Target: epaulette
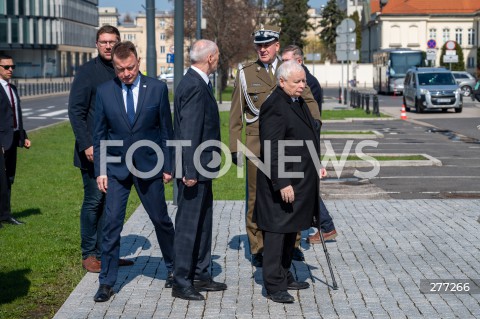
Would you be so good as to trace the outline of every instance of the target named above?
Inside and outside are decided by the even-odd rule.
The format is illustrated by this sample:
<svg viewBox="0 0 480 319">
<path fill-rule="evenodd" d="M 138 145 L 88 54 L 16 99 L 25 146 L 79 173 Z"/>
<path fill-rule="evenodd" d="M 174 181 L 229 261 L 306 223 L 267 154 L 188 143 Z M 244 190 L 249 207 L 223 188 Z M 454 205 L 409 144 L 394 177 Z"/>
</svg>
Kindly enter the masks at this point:
<svg viewBox="0 0 480 319">
<path fill-rule="evenodd" d="M 247 62 L 243 64 L 239 64 L 239 69 L 243 69 L 248 67 L 256 63 L 256 61 L 249 61 L 251 62 Z"/>
</svg>

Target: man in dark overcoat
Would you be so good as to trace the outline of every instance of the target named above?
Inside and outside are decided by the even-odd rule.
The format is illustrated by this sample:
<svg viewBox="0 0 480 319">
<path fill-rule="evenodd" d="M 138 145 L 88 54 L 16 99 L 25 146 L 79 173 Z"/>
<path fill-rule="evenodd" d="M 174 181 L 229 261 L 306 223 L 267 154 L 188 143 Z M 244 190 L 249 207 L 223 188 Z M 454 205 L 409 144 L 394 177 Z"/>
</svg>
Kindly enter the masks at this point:
<svg viewBox="0 0 480 319">
<path fill-rule="evenodd" d="M 320 144 L 314 120 L 304 100 L 301 95 L 306 85 L 305 73 L 301 65 L 294 61 L 282 63 L 277 72 L 278 86 L 261 107 L 259 121 L 261 149 L 261 160 L 268 169 L 258 169 L 256 203 L 253 218 L 263 233 L 264 242 L 263 265 L 263 278 L 268 297 L 276 302 L 289 303 L 295 300 L 286 290 L 296 290 L 309 288 L 309 283 L 295 281 L 290 270 L 297 232 L 307 229 L 312 226 L 314 218 L 318 213 L 319 175 L 319 156 Z"/>
</svg>

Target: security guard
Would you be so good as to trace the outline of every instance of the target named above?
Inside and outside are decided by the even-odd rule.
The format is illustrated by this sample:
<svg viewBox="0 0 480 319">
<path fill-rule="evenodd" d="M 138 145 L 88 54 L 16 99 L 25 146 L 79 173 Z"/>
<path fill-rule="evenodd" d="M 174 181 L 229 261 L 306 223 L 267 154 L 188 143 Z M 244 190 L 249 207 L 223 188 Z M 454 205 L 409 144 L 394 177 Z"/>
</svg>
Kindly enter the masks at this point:
<svg viewBox="0 0 480 319">
<path fill-rule="evenodd" d="M 239 65 L 233 93 L 230 114 L 230 139 L 229 144 L 233 162 L 238 165 L 242 165 L 243 154 L 237 145 L 237 141 L 242 141 L 242 130 L 245 125 L 247 156 L 246 160 L 247 166 L 247 205 L 246 228 L 252 255 L 251 261 L 253 266 L 258 267 L 262 266 L 263 239 L 262 232 L 252 220 L 255 202 L 257 166 L 255 164 L 256 158 L 249 157 L 248 151 L 258 158 L 260 154 L 259 123 L 258 118 L 260 107 L 276 87 L 275 71 L 282 62 L 277 56 L 280 49 L 279 39 L 280 28 L 273 26 L 266 26 L 260 25 L 253 34 L 255 47 L 258 57 L 257 61 Z M 302 96 L 306 102 L 313 117 L 316 121 L 319 130 L 321 126 L 319 108 L 310 90 L 307 86 Z M 299 248 L 300 238 L 299 234 L 294 255 L 294 260 L 304 260 L 303 254 Z"/>
</svg>

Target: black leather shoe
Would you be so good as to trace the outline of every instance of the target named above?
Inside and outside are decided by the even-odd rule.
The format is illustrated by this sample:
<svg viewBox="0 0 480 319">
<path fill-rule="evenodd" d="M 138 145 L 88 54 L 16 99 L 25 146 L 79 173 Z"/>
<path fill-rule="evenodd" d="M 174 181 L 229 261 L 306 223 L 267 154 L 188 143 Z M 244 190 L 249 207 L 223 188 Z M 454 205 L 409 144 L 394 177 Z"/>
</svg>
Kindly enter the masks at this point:
<svg viewBox="0 0 480 319">
<path fill-rule="evenodd" d="M 278 292 L 271 294 L 267 294 L 267 298 L 270 299 L 275 302 L 280 303 L 292 303 L 295 301 L 294 297 L 290 295 L 287 291 L 278 291 Z"/>
<path fill-rule="evenodd" d="M 260 253 L 256 253 L 258 254 L 252 254 L 251 257 L 251 262 L 252 266 L 257 267 L 262 267 L 263 265 L 263 255 Z"/>
<path fill-rule="evenodd" d="M 223 283 L 216 282 L 211 279 L 206 281 L 194 280 L 194 286 L 195 290 L 200 291 L 220 291 L 225 290 L 227 289 L 227 285 Z"/>
<path fill-rule="evenodd" d="M 166 281 L 165 284 L 165 286 L 163 287 L 168 288 L 172 288 L 173 286 L 173 272 L 169 271 L 167 275 Z"/>
<path fill-rule="evenodd" d="M 94 297 L 94 301 L 97 302 L 104 302 L 108 301 L 113 294 L 113 290 L 111 286 L 105 284 L 101 284 L 97 292 Z"/>
<path fill-rule="evenodd" d="M 294 281 L 288 284 L 287 290 L 300 290 L 309 288 L 310 286 L 308 282 L 300 282 Z"/>
<path fill-rule="evenodd" d="M 198 301 L 205 300 L 204 296 L 196 291 L 194 287 L 192 286 L 181 288 L 174 285 L 173 284 L 172 291 L 172 297 L 180 298 L 186 300 L 191 300 Z"/>
<path fill-rule="evenodd" d="M 25 223 L 20 221 L 12 217 L 11 217 L 7 219 L 2 222 L 8 223 L 12 225 L 21 225 Z"/>
<path fill-rule="evenodd" d="M 293 254 L 292 259 L 298 261 L 303 261 L 305 260 L 303 252 L 298 248 L 299 247 L 295 248 Z"/>
</svg>

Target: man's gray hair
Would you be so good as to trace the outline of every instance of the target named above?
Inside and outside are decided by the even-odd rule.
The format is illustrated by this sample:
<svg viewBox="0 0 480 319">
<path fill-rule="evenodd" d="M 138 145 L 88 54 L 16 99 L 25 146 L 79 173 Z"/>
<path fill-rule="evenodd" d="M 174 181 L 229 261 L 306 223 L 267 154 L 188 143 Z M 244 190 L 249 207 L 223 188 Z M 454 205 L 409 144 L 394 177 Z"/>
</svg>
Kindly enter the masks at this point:
<svg viewBox="0 0 480 319">
<path fill-rule="evenodd" d="M 205 62 L 209 55 L 213 55 L 217 52 L 218 48 L 215 42 L 209 40 L 203 39 L 202 39 L 195 41 L 191 48 L 190 53 L 190 60 L 192 64 L 195 64 L 201 62 Z"/>
<path fill-rule="evenodd" d="M 284 54 L 288 52 L 293 52 L 293 57 L 298 59 L 299 57 L 303 62 L 303 59 L 304 55 L 302 50 L 299 46 L 295 45 L 289 45 L 283 49 L 282 54 Z"/>
<path fill-rule="evenodd" d="M 295 60 L 291 60 L 289 61 L 283 62 L 279 67 L 276 73 L 277 77 L 277 84 L 279 84 L 281 78 L 285 79 L 283 80 L 288 80 L 289 76 L 294 72 L 304 71 L 303 67 Z"/>
</svg>

